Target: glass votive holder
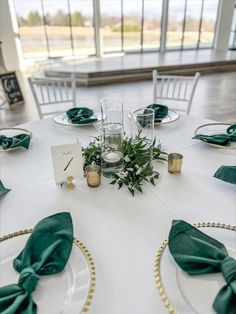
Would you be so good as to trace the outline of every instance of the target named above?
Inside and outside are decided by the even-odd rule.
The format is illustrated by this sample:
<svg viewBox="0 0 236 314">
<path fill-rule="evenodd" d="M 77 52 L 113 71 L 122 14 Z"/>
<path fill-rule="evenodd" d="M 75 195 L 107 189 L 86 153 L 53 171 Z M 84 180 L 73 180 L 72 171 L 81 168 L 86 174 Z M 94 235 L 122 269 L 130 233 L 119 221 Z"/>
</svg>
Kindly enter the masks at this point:
<svg viewBox="0 0 236 314">
<path fill-rule="evenodd" d="M 88 165 L 85 169 L 87 181 L 88 186 L 91 187 L 95 187 L 99 186 L 99 185 L 101 181 L 101 168 L 100 166 L 95 164 Z"/>
<path fill-rule="evenodd" d="M 170 153 L 168 156 L 168 172 L 172 174 L 180 174 L 182 166 L 183 156 L 182 154 L 176 153 Z"/>
</svg>

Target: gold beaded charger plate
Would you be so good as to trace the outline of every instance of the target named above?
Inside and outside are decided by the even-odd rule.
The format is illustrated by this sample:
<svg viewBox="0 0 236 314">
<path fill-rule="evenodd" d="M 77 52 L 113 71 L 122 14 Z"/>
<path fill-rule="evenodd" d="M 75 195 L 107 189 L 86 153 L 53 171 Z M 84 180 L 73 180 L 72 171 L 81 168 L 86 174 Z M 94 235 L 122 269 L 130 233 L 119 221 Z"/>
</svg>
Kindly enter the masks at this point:
<svg viewBox="0 0 236 314">
<path fill-rule="evenodd" d="M 155 127 L 156 126 L 164 124 L 171 123 L 179 119 L 180 115 L 180 113 L 174 110 L 169 108 L 168 110 L 168 114 L 160 121 L 162 122 L 154 122 Z M 130 111 L 128 114 L 128 118 L 131 119 L 132 115 L 132 114 Z"/>
<path fill-rule="evenodd" d="M 207 123 L 209 124 L 204 124 L 200 126 L 194 131 L 195 135 L 199 135 L 200 134 L 205 135 L 224 134 L 226 133 L 227 128 L 231 126 L 231 124 L 227 123 Z M 203 141 L 202 142 L 214 147 L 218 148 L 227 149 L 231 149 L 235 150 L 236 148 L 236 142 L 231 142 L 229 145 L 225 146 L 217 144 L 210 143 Z"/>
<path fill-rule="evenodd" d="M 175 314 L 180 313 L 215 314 L 212 305 L 216 296 L 219 291 L 226 283 L 221 273 L 209 274 L 194 276 L 190 276 L 179 267 L 171 255 L 168 248 L 168 241 L 166 238 L 162 243 L 157 251 L 155 258 L 154 267 L 155 281 L 159 294 L 167 309 L 167 313 Z M 236 259 L 236 225 L 229 225 L 218 223 L 199 223 L 193 225 L 202 231 L 212 237 L 224 244 L 230 256 Z"/>
<path fill-rule="evenodd" d="M 72 251 L 65 269 L 61 273 L 50 276 L 41 276 L 33 295 L 34 300 L 37 304 L 38 314 L 56 314 L 61 313 L 65 314 L 80 313 L 84 313 L 88 311 L 94 294 L 96 278 L 95 265 L 91 255 L 83 243 L 81 243 L 78 239 L 74 238 Z M 0 267 L 0 287 L 17 282 L 20 274 L 13 269 L 13 259 L 20 253 L 26 242 L 32 230 L 31 229 L 13 233 L 0 238 L 0 250 L 1 254 Z"/>
<path fill-rule="evenodd" d="M 68 117 L 67 116 L 66 112 L 62 112 L 64 113 L 60 113 L 53 117 L 53 120 L 55 123 L 67 126 L 79 127 L 92 125 L 96 123 L 101 121 L 102 120 L 102 116 L 100 112 L 94 112 L 92 116 L 89 118 L 95 118 L 98 120 L 94 122 L 84 123 L 72 123 Z"/>
<path fill-rule="evenodd" d="M 31 131 L 27 130 L 28 129 L 13 127 L 15 128 L 0 128 L 0 136 L 3 135 L 7 137 L 12 137 L 21 134 L 28 134 L 32 140 L 32 135 Z M 4 150 L 0 144 L 0 153 L 3 152 L 7 152 L 21 148 L 20 146 L 6 149 Z"/>
</svg>

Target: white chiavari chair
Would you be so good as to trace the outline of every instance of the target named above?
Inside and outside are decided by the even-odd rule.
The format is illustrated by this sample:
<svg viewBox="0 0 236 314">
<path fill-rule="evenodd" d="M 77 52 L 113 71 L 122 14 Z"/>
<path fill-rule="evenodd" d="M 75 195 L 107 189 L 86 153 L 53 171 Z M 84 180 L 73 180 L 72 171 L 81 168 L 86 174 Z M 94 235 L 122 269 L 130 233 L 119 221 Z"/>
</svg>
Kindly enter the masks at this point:
<svg viewBox="0 0 236 314">
<path fill-rule="evenodd" d="M 45 117 L 53 116 L 57 113 L 62 112 L 73 107 L 75 107 L 76 103 L 76 82 L 75 77 L 73 74 L 70 78 L 28 78 L 29 83 L 35 100 L 40 120 Z"/>
<path fill-rule="evenodd" d="M 159 75 L 157 70 L 153 70 L 153 103 L 160 103 L 184 113 L 188 115 L 190 112 L 193 98 L 196 88 L 200 75 L 201 74 L 197 72 L 194 76 L 187 76 L 165 75 Z"/>
</svg>

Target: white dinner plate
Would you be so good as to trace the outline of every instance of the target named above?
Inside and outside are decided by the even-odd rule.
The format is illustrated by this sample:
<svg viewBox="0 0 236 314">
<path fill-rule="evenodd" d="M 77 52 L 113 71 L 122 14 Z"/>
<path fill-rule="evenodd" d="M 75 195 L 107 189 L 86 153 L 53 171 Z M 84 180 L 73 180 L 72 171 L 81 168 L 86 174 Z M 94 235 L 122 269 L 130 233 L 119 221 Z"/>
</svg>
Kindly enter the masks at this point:
<svg viewBox="0 0 236 314">
<path fill-rule="evenodd" d="M 169 301 L 169 306 L 175 310 L 175 313 L 188 314 L 192 313 L 203 314 L 216 314 L 212 306 L 215 298 L 221 288 L 226 285 L 226 283 L 221 273 L 209 274 L 194 276 L 190 276 L 179 267 L 170 253 L 167 245 L 161 256 L 160 270 L 162 285 L 165 292 L 165 298 L 166 305 Z M 230 256 L 236 259 L 236 226 L 234 231 L 227 229 L 211 227 L 203 227 L 205 228 L 200 228 L 200 230 L 224 244 Z"/>
<path fill-rule="evenodd" d="M 37 304 L 38 314 L 48 314 L 50 308 L 50 314 L 68 314 L 81 313 L 88 305 L 91 301 L 91 291 L 93 291 L 95 286 L 94 279 L 91 275 L 91 257 L 87 258 L 83 246 L 79 241 L 75 239 L 73 245 L 71 254 L 64 270 L 60 273 L 53 275 L 41 276 L 36 288 L 32 295 L 35 302 Z M 0 253 L 1 258 L 0 265 L 0 287 L 10 284 L 17 283 L 20 274 L 13 269 L 13 259 L 20 253 L 26 242 L 30 234 L 24 234 L 19 236 L 15 236 L 0 243 Z"/>
<path fill-rule="evenodd" d="M 227 128 L 231 126 L 231 124 L 227 123 L 210 123 L 199 126 L 195 131 L 195 135 L 200 135 L 198 134 L 206 135 L 225 134 L 227 129 Z M 227 149 L 236 149 L 236 142 L 230 142 L 230 144 L 226 146 L 215 144 L 210 143 L 203 141 L 202 142 L 214 147 L 222 148 Z"/>
<path fill-rule="evenodd" d="M 28 134 L 32 139 L 32 135 L 31 131 L 30 131 L 26 129 L 14 127 L 15 128 L 0 128 L 0 135 L 3 135 L 7 137 L 12 137 L 21 134 Z M 17 147 L 10 148 L 3 150 L 1 144 L 0 147 L 0 152 L 6 152 L 21 148 L 22 148 L 21 146 L 17 146 Z"/>
<path fill-rule="evenodd" d="M 168 110 L 168 114 L 163 118 L 161 122 L 154 122 L 154 124 L 155 126 L 169 123 L 176 121 L 180 117 L 180 113 L 174 110 L 169 108 Z M 131 119 L 131 117 L 132 113 L 130 111 L 128 114 L 128 118 Z"/>
<path fill-rule="evenodd" d="M 91 125 L 98 122 L 102 120 L 102 116 L 100 112 L 94 112 L 92 116 L 89 118 L 96 118 L 97 120 L 96 122 L 84 123 L 85 124 L 76 123 L 76 124 L 71 122 L 69 118 L 67 116 L 66 112 L 65 112 L 57 114 L 54 118 L 53 116 L 53 121 L 56 123 L 63 125 L 70 126 L 78 127 Z"/>
</svg>

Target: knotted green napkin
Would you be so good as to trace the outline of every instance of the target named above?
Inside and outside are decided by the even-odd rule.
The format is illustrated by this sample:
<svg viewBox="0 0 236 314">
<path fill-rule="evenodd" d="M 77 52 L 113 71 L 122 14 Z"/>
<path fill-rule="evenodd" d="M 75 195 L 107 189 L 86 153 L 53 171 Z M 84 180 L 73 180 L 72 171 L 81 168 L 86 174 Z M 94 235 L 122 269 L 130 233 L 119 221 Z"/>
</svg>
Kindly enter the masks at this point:
<svg viewBox="0 0 236 314">
<path fill-rule="evenodd" d="M 213 305 L 214 310 L 219 314 L 236 314 L 236 260 L 229 256 L 227 251 L 224 245 L 213 238 L 210 237 L 191 225 L 182 220 L 172 221 L 172 227 L 169 236 L 169 248 L 172 255 L 178 265 L 190 275 L 197 275 L 221 272 L 227 284 L 220 290 L 215 299 Z"/>
<path fill-rule="evenodd" d="M 216 172 L 214 175 L 214 177 L 215 177 L 226 182 L 233 183 L 231 184 L 236 184 L 236 166 L 221 166 Z"/>
<path fill-rule="evenodd" d="M 205 135 L 201 134 L 196 135 L 193 139 L 199 139 L 205 142 L 216 144 L 224 146 L 228 145 L 231 141 L 232 142 L 236 141 L 236 124 L 234 124 L 227 128 L 226 133 L 227 134 L 225 134 Z"/>
<path fill-rule="evenodd" d="M 13 314 L 17 313 L 26 314 L 35 314 L 37 311 L 37 306 L 34 302 L 31 294 L 36 289 L 37 283 L 41 275 L 51 275 L 61 272 L 64 268 L 67 262 L 71 252 L 73 241 L 73 229 L 71 217 L 69 213 L 63 212 L 48 217 L 42 220 L 36 225 L 23 250 L 14 260 L 13 265 L 16 271 L 20 273 L 20 276 L 17 284 L 13 284 L 0 288 L 0 313 L 5 314 Z"/>
<path fill-rule="evenodd" d="M 161 122 L 163 118 L 167 116 L 168 112 L 168 107 L 163 105 L 157 104 L 152 104 L 146 107 L 154 110 L 154 119 L 155 123 L 160 122 Z"/>
<path fill-rule="evenodd" d="M 0 181 L 0 195 L 4 194 L 10 191 L 11 189 L 6 188 L 3 184 L 1 180 Z"/>
<path fill-rule="evenodd" d="M 30 136 L 27 134 L 21 134 L 11 137 L 7 137 L 3 135 L 0 135 L 0 145 L 4 150 L 6 149 L 18 147 L 22 146 L 23 147 L 26 149 L 28 149 L 30 142 Z"/>
<path fill-rule="evenodd" d="M 97 118 L 91 118 L 91 117 L 93 114 L 93 110 L 90 109 L 85 107 L 81 107 L 79 108 L 75 108 L 69 109 L 66 113 L 68 117 L 73 124 L 83 124 L 92 123 L 97 121 Z"/>
</svg>

